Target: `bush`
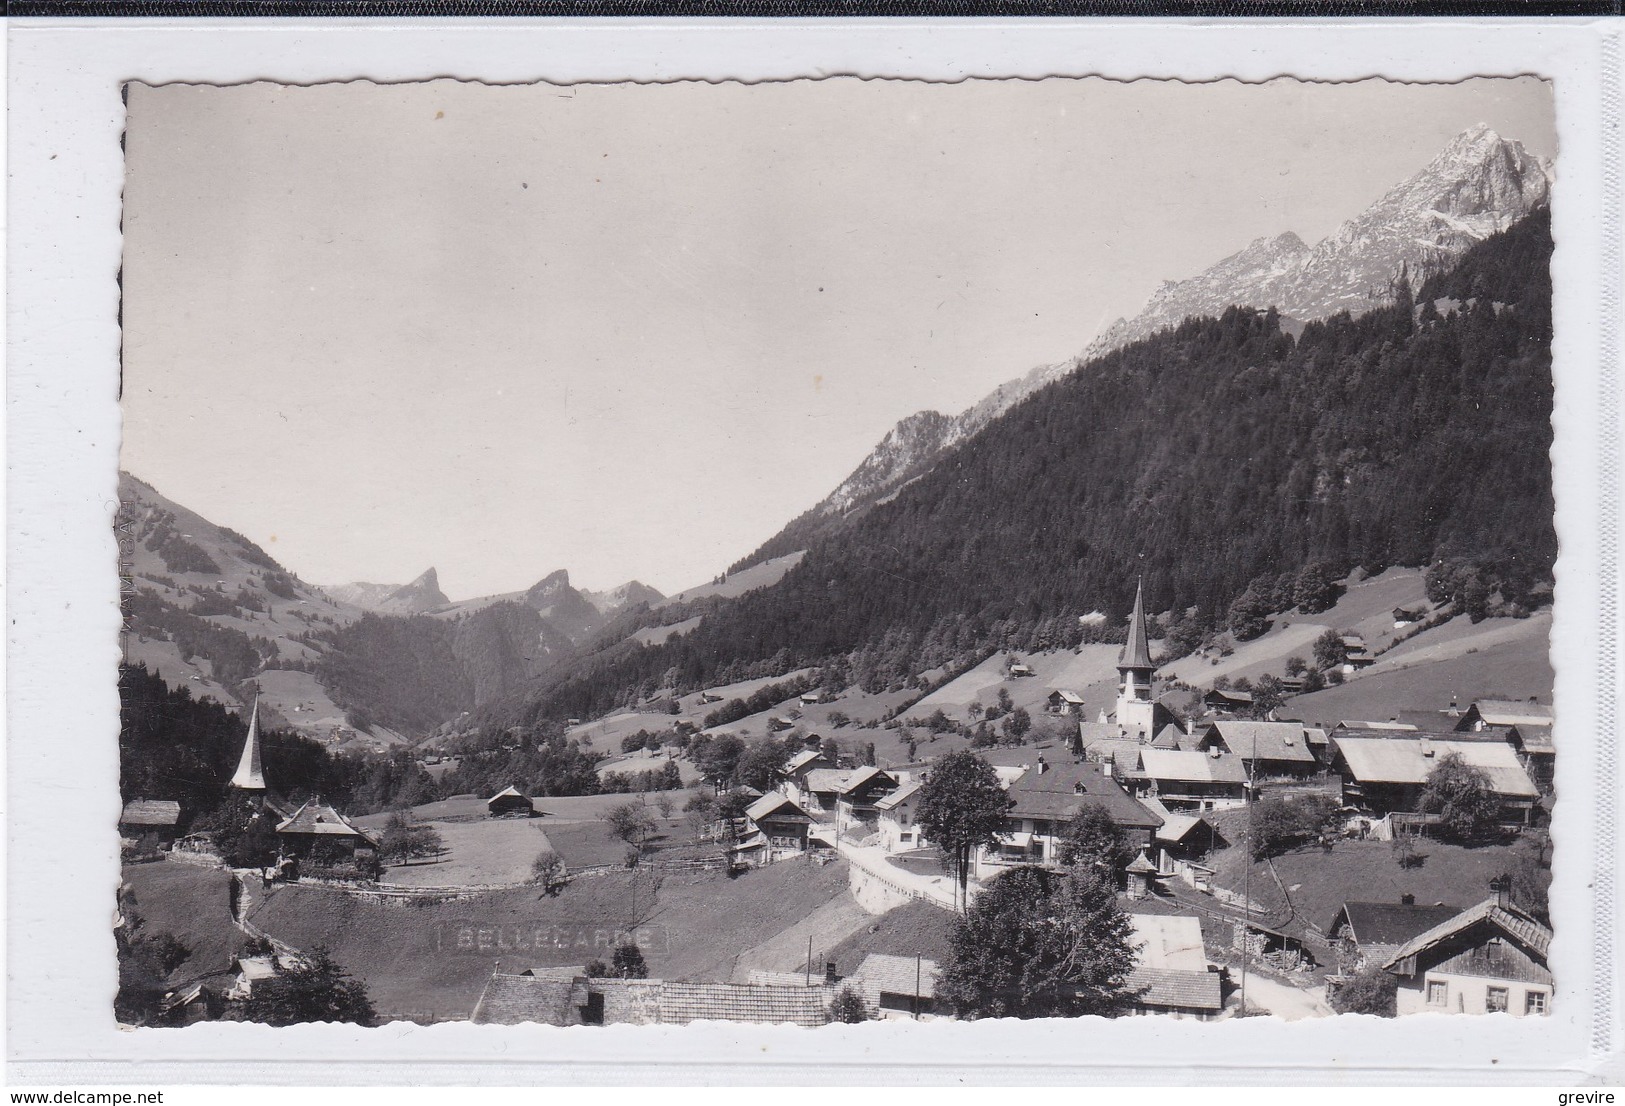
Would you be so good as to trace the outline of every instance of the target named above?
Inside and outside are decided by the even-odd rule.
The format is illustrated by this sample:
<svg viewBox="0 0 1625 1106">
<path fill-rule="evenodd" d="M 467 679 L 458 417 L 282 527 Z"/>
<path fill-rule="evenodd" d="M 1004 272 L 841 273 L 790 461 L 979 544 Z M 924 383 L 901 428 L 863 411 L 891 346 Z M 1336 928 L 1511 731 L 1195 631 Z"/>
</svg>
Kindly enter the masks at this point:
<svg viewBox="0 0 1625 1106">
<path fill-rule="evenodd" d="M 830 1006 L 830 1013 L 832 1020 L 839 1023 L 854 1024 L 869 1020 L 869 1013 L 863 998 L 855 992 L 850 985 L 845 985 L 836 995 Z"/>
<path fill-rule="evenodd" d="M 1383 1017 L 1395 1017 L 1397 1012 L 1397 979 L 1379 968 L 1372 968 L 1351 979 L 1335 992 L 1330 1002 L 1337 1013 L 1367 1014 Z"/>
</svg>

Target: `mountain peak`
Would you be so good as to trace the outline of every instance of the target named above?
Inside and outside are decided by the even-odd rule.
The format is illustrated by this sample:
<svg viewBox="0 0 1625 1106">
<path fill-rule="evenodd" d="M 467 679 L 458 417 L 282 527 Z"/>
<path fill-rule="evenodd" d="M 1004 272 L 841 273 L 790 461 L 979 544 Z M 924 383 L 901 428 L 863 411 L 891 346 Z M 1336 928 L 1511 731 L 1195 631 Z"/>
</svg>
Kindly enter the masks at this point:
<svg viewBox="0 0 1625 1106">
<path fill-rule="evenodd" d="M 534 596 L 540 596 L 554 593 L 570 587 L 570 580 L 568 570 L 560 569 L 552 572 L 539 581 L 528 590 L 527 594 Z"/>
</svg>

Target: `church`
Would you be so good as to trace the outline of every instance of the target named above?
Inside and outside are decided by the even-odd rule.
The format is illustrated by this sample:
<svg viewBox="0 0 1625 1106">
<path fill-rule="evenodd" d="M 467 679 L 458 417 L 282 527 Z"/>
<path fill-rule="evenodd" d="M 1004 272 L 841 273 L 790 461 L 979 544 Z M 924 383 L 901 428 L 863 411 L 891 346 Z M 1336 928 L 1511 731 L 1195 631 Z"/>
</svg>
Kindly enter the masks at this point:
<svg viewBox="0 0 1625 1106">
<path fill-rule="evenodd" d="M 1143 580 L 1138 583 L 1126 639 L 1117 664 L 1118 684 L 1113 710 L 1102 709 L 1095 723 L 1079 723 L 1080 751 L 1100 742 L 1111 741 L 1133 742 L 1140 745 L 1150 744 L 1170 726 L 1179 729 L 1178 720 L 1171 711 L 1157 700 L 1154 687 L 1155 667 L 1151 658 L 1147 620 L 1144 612 Z"/>
</svg>

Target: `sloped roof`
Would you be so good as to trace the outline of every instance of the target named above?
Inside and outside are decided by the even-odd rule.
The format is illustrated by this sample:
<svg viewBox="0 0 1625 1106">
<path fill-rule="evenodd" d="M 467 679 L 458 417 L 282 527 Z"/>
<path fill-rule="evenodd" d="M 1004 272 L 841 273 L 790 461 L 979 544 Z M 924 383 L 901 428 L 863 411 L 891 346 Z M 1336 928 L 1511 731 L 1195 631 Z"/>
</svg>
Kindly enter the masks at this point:
<svg viewBox="0 0 1625 1106">
<path fill-rule="evenodd" d="M 1169 750 L 1146 747 L 1140 751 L 1141 765 L 1146 776 L 1159 780 L 1211 783 L 1247 783 L 1246 770 L 1240 758 L 1229 754 L 1216 756 L 1193 750 Z"/>
<path fill-rule="evenodd" d="M 1143 607 L 1143 579 L 1137 585 L 1133 609 L 1129 620 L 1128 635 L 1118 663 L 1118 668 L 1141 669 L 1150 669 L 1154 667 L 1151 661 L 1145 615 Z"/>
<path fill-rule="evenodd" d="M 244 745 L 238 765 L 228 785 L 239 790 L 262 791 L 268 789 L 263 774 L 261 747 L 259 731 L 258 702 L 256 697 L 252 710 Z"/>
<path fill-rule="evenodd" d="M 1517 758 L 1517 752 L 1504 742 L 1482 741 L 1452 741 L 1429 736 L 1388 734 L 1372 737 L 1341 735 L 1337 738 L 1338 750 L 1351 775 L 1361 782 L 1409 785 L 1422 785 L 1438 763 L 1451 754 L 1458 755 L 1464 762 L 1485 772 L 1494 791 L 1502 796 L 1534 799 L 1539 793 Z"/>
<path fill-rule="evenodd" d="M 1145 1006 L 1213 1011 L 1221 1010 L 1223 1005 L 1220 978 L 1218 972 L 1136 967 L 1130 972 L 1126 980 L 1128 990 L 1137 995 L 1137 1001 Z"/>
<path fill-rule="evenodd" d="M 135 800 L 125 805 L 119 820 L 121 824 L 139 825 L 170 826 L 176 825 L 180 818 L 180 805 L 177 801 L 157 800 Z"/>
<path fill-rule="evenodd" d="M 1085 745 L 1085 753 L 1091 760 L 1102 761 L 1109 759 L 1120 765 L 1133 765 L 1137 760 L 1139 752 L 1144 746 L 1135 737 L 1114 737 L 1092 740 Z"/>
<path fill-rule="evenodd" d="M 1551 753 L 1555 751 L 1552 739 L 1552 727 L 1520 723 L 1515 727 L 1524 749 L 1529 752 L 1544 753 Z"/>
<path fill-rule="evenodd" d="M 838 793 L 843 791 L 849 772 L 845 770 L 831 769 L 813 769 L 806 774 L 805 785 L 808 791 Z"/>
<path fill-rule="evenodd" d="M 791 809 L 780 816 L 805 818 L 809 823 L 812 819 L 803 809 L 788 796 L 780 792 L 769 792 L 751 804 L 745 811 L 747 817 L 755 821 L 773 814 L 786 807 Z"/>
<path fill-rule="evenodd" d="M 1192 915 L 1140 914 L 1131 913 L 1128 917 L 1133 933 L 1133 941 L 1138 947 L 1137 962 L 1140 967 L 1163 969 L 1176 969 L 1206 972 L 1208 964 L 1199 917 Z"/>
<path fill-rule="evenodd" d="M 789 758 L 782 767 L 781 771 L 786 774 L 792 773 L 809 764 L 824 758 L 823 750 L 815 749 L 808 749 L 797 753 Z"/>
<path fill-rule="evenodd" d="M 916 780 L 903 785 L 897 790 L 875 802 L 876 808 L 882 810 L 892 810 L 914 796 L 922 786 L 921 782 Z"/>
<path fill-rule="evenodd" d="M 1160 819 L 1126 792 L 1121 786 L 1106 776 L 1099 764 L 1067 760 L 1047 767 L 1042 773 L 1035 764 L 1009 785 L 1008 793 L 1015 803 L 1009 814 L 1014 817 L 1050 819 L 1069 819 L 1085 805 L 1092 804 L 1104 807 L 1118 826 L 1154 829 L 1160 824 Z"/>
<path fill-rule="evenodd" d="M 665 981 L 658 987 L 657 998 L 660 1023 L 679 1024 L 700 1020 L 719 1020 L 735 1022 L 800 1025 L 807 1027 L 821 1026 L 829 1021 L 823 989 L 796 985 L 760 985 L 725 983 L 688 983 Z"/>
<path fill-rule="evenodd" d="M 331 806 L 313 798 L 301 805 L 296 812 L 276 827 L 276 833 L 303 834 L 342 837 L 357 837 L 372 841 L 371 835 L 359 829 Z"/>
<path fill-rule="evenodd" d="M 1430 905 L 1387 902 L 1351 902 L 1344 904 L 1337 917 L 1346 919 L 1357 944 L 1364 946 L 1399 946 L 1431 928 L 1455 917 L 1459 912 L 1458 908 L 1446 905 Z M 1336 918 L 1326 933 L 1335 933 L 1338 928 Z"/>
<path fill-rule="evenodd" d="M 1075 691 L 1068 689 L 1055 689 L 1051 694 L 1058 696 L 1065 702 L 1076 705 L 1083 705 L 1085 701 L 1082 695 Z"/>
<path fill-rule="evenodd" d="M 823 972 L 811 973 L 804 971 L 776 971 L 760 969 L 751 969 L 747 975 L 747 983 L 754 985 L 820 987 L 824 985 Z"/>
<path fill-rule="evenodd" d="M 1258 760 L 1314 763 L 1314 757 L 1309 748 L 1303 725 L 1296 722 L 1283 722 L 1224 720 L 1210 723 L 1204 740 L 1209 740 L 1216 733 L 1231 753 L 1246 760 Z"/>
<path fill-rule="evenodd" d="M 1329 740 L 1326 729 L 1318 727 L 1305 727 L 1305 739 L 1311 747 L 1327 745 Z"/>
<path fill-rule="evenodd" d="M 1407 722 L 1371 720 L 1345 719 L 1339 721 L 1334 728 L 1338 730 L 1350 731 L 1367 730 L 1394 731 L 1417 731 L 1419 727 Z"/>
<path fill-rule="evenodd" d="M 487 983 L 471 1015 L 473 1024 L 515 1025 L 530 1022 L 558 1026 L 573 1024 L 579 1021 L 576 1007 L 574 982 L 549 976 L 536 977 L 516 975 L 494 974 Z"/>
<path fill-rule="evenodd" d="M 1445 710 L 1422 710 L 1401 708 L 1394 711 L 1392 716 L 1400 722 L 1411 725 L 1420 730 L 1434 731 L 1442 729 L 1453 729 L 1463 712 L 1457 711 L 1453 712 Z"/>
<path fill-rule="evenodd" d="M 1550 726 L 1555 721 L 1551 706 L 1535 702 L 1500 700 L 1477 700 L 1471 705 L 1477 709 L 1479 717 L 1491 725 L 1517 725 L 1521 723 Z"/>
<path fill-rule="evenodd" d="M 1079 721 L 1078 726 L 1079 739 L 1086 747 L 1095 742 L 1111 740 L 1133 740 L 1138 744 L 1138 740 L 1127 732 L 1127 727 L 1111 722 L 1093 722 Z"/>
<path fill-rule="evenodd" d="M 863 766 L 849 772 L 846 778 L 839 788 L 840 794 L 849 794 L 855 791 L 880 777 L 895 784 L 896 780 L 883 770 L 874 766 Z"/>
<path fill-rule="evenodd" d="M 940 966 L 936 961 L 929 958 L 870 953 L 849 980 L 859 986 L 871 1006 L 878 1005 L 881 992 L 911 997 L 918 993 L 922 1001 L 935 998 L 935 986 L 940 973 Z"/>
<path fill-rule="evenodd" d="M 1490 898 L 1419 934 L 1400 947 L 1382 966 L 1391 971 L 1400 961 L 1416 955 L 1480 922 L 1488 922 L 1500 929 L 1544 961 L 1548 955 L 1552 931 L 1516 907 L 1501 905 L 1496 898 Z"/>
<path fill-rule="evenodd" d="M 1167 749 L 1177 749 L 1182 747 L 1188 736 L 1177 725 L 1168 724 L 1159 731 L 1150 743 L 1153 747 Z"/>
</svg>

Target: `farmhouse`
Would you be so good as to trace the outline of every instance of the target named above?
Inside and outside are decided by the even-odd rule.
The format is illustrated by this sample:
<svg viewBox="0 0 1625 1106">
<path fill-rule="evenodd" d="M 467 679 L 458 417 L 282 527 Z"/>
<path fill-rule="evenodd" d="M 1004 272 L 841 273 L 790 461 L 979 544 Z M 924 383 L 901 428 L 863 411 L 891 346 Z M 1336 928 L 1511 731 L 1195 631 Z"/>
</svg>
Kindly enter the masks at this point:
<svg viewBox="0 0 1625 1106">
<path fill-rule="evenodd" d="M 818 748 L 808 748 L 791 756 L 779 770 L 779 776 L 794 788 L 805 789 L 808 775 L 819 769 L 832 770 L 837 768 L 832 758 Z"/>
<path fill-rule="evenodd" d="M 1129 914 L 1134 942 L 1139 949 L 1135 966 L 1127 978 L 1128 989 L 1135 993 L 1134 1014 L 1160 1014 L 1208 1021 L 1223 1011 L 1222 976 L 1207 960 L 1200 921 L 1196 916 Z"/>
<path fill-rule="evenodd" d="M 1077 716 L 1081 716 L 1085 705 L 1083 697 L 1077 692 L 1066 689 L 1057 689 L 1052 691 L 1046 700 L 1046 710 L 1055 714 L 1068 713 Z"/>
<path fill-rule="evenodd" d="M 1341 731 L 1335 735 L 1334 767 L 1343 775 L 1344 803 L 1380 814 L 1415 811 L 1430 772 L 1445 758 L 1452 755 L 1487 774 L 1491 789 L 1503 800 L 1502 821 L 1525 825 L 1540 794 L 1511 746 L 1501 741 L 1451 740 L 1460 735 L 1369 731 Z"/>
<path fill-rule="evenodd" d="M 765 836 L 771 849 L 801 851 L 807 848 L 809 829 L 812 819 L 806 811 L 787 795 L 780 792 L 771 792 L 758 799 L 747 808 L 745 815 L 756 831 Z"/>
<path fill-rule="evenodd" d="M 870 953 L 848 981 L 862 997 L 872 1018 L 930 1018 L 935 1012 L 935 990 L 940 971 L 938 963 L 931 959 Z"/>
<path fill-rule="evenodd" d="M 1147 748 L 1140 750 L 1138 769 L 1132 776 L 1141 794 L 1158 798 L 1169 809 L 1177 811 L 1208 811 L 1243 805 L 1246 801 L 1248 777 L 1245 766 L 1239 758 L 1215 748 L 1209 752 Z"/>
<path fill-rule="evenodd" d="M 162 845 L 172 844 L 178 834 L 181 810 L 178 802 L 162 800 L 138 800 L 126 804 L 120 816 L 118 827 L 121 837 L 139 839 L 154 835 Z"/>
<path fill-rule="evenodd" d="M 330 805 L 324 803 L 318 798 L 311 798 L 276 827 L 280 848 L 287 855 L 326 863 L 375 855 L 378 843 L 370 834 L 356 827 Z"/>
<path fill-rule="evenodd" d="M 1103 807 L 1125 834 L 1132 848 L 1146 848 L 1161 820 L 1132 797 L 1108 775 L 1101 765 L 1089 762 L 1067 762 L 1050 766 L 1042 755 L 1006 788 L 1014 804 L 1008 815 L 1002 843 L 995 849 L 979 851 L 976 863 L 977 879 L 990 878 L 1006 866 L 1018 864 L 1059 864 L 1059 842 L 1069 823 L 1087 804 Z"/>
<path fill-rule="evenodd" d="M 1208 752 L 1215 749 L 1240 759 L 1252 779 L 1298 777 L 1314 774 L 1321 767 L 1309 745 L 1304 726 L 1297 722 L 1238 721 L 1222 720 L 1208 723 L 1196 744 L 1199 751 Z"/>
<path fill-rule="evenodd" d="M 1253 697 L 1250 691 L 1214 688 L 1204 695 L 1203 702 L 1210 710 L 1224 712 L 1236 712 L 1252 709 Z"/>
<path fill-rule="evenodd" d="M 1532 726 L 1550 728 L 1554 721 L 1552 708 L 1531 699 L 1527 701 L 1493 700 L 1476 700 L 1461 717 L 1455 729 L 1460 732 L 1472 732 L 1494 727 Z"/>
<path fill-rule="evenodd" d="M 877 802 L 899 789 L 899 781 L 887 772 L 871 765 L 848 772 L 847 777 L 838 787 L 836 802 L 837 825 L 842 832 L 861 836 L 876 832 L 879 813 Z"/>
<path fill-rule="evenodd" d="M 487 801 L 488 816 L 494 818 L 517 817 L 532 817 L 536 813 L 532 800 L 519 791 L 516 787 L 510 785 Z"/>
<path fill-rule="evenodd" d="M 1397 1011 L 1400 1015 L 1422 1012 L 1477 1014 L 1503 1012 L 1518 1016 L 1550 1014 L 1554 983 L 1547 960 L 1552 931 L 1500 896 L 1486 900 L 1423 932 L 1402 945 L 1382 966 L 1398 978 Z"/>
<path fill-rule="evenodd" d="M 881 845 L 889 852 L 925 847 L 926 842 L 915 820 L 916 805 L 921 782 L 912 780 L 877 801 L 875 807 L 877 812 L 876 827 L 881 839 Z"/>
<path fill-rule="evenodd" d="M 1400 902 L 1346 902 L 1324 932 L 1330 934 L 1339 972 L 1345 975 L 1357 974 L 1369 966 L 1383 965 L 1401 947 L 1420 934 L 1457 916 L 1458 908 L 1441 904 L 1417 905 L 1413 896 L 1405 895 Z"/>
</svg>

